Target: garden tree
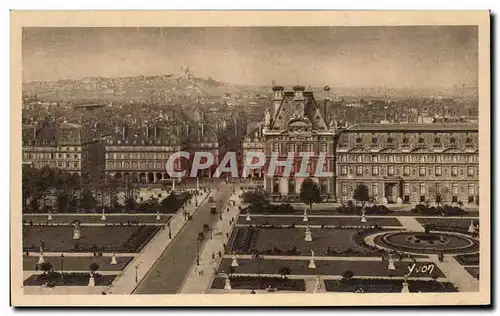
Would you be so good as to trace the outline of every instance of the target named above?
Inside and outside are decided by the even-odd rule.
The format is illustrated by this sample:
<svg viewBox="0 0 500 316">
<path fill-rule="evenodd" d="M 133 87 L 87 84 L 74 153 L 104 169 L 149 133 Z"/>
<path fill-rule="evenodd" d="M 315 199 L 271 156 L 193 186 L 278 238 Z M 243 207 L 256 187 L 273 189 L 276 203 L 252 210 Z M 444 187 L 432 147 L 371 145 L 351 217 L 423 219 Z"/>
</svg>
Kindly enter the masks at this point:
<svg viewBox="0 0 500 316">
<path fill-rule="evenodd" d="M 443 186 L 439 183 L 436 182 L 435 184 L 430 186 L 429 189 L 429 193 L 432 198 L 438 206 L 440 205 L 444 198 L 446 201 L 446 199 L 449 193 L 449 191 L 447 187 Z"/>
<path fill-rule="evenodd" d="M 345 271 L 342 275 L 342 277 L 344 280 L 348 280 L 354 277 L 354 275 L 353 271 L 349 270 Z"/>
<path fill-rule="evenodd" d="M 52 264 L 48 262 L 45 262 L 40 265 L 40 269 L 42 270 L 44 274 L 47 274 L 52 271 L 53 267 L 53 265 Z"/>
<path fill-rule="evenodd" d="M 256 261 L 257 263 L 257 268 L 258 276 L 260 277 L 261 270 L 260 269 L 260 262 L 262 259 L 262 257 L 260 253 L 257 249 L 254 249 L 252 252 L 252 259 Z"/>
<path fill-rule="evenodd" d="M 82 196 L 80 202 L 80 207 L 86 211 L 88 212 L 89 211 L 96 208 L 96 200 L 92 192 L 88 189 L 84 189 L 82 193 Z"/>
<path fill-rule="evenodd" d="M 137 208 L 137 204 L 135 198 L 132 196 L 127 196 L 125 199 L 125 201 L 124 206 L 125 210 L 129 211 L 133 211 Z"/>
<path fill-rule="evenodd" d="M 284 266 L 279 268 L 278 273 L 283 277 L 281 278 L 286 279 L 287 276 L 291 274 L 291 268 L 287 266 Z"/>
<path fill-rule="evenodd" d="M 364 204 L 370 200 L 369 190 L 367 186 L 366 185 L 361 183 L 362 184 L 357 185 L 354 191 L 353 198 L 355 200 L 362 203 L 363 207 L 364 205 Z"/>
<path fill-rule="evenodd" d="M 94 262 L 89 265 L 89 269 L 92 275 L 93 275 L 98 271 L 100 267 L 99 266 L 96 262 Z"/>
<path fill-rule="evenodd" d="M 35 182 L 38 176 L 39 176 L 37 171 L 38 170 L 26 165 L 22 165 L 22 203 L 23 211 L 27 206 L 29 200 L 31 205 L 38 197 L 36 189 Z M 35 211 L 39 210 L 37 208 Z M 37 203 L 38 206 L 38 200 Z"/>
<path fill-rule="evenodd" d="M 57 176 L 57 172 L 53 169 L 47 166 L 42 168 L 39 172 L 39 176 L 35 179 L 34 184 L 36 191 L 40 193 L 42 199 L 43 207 L 47 206 L 46 205 L 46 198 L 51 189 L 54 189 L 56 186 Z"/>
<path fill-rule="evenodd" d="M 69 196 L 67 192 L 61 191 L 57 193 L 57 208 L 59 213 L 62 213 L 63 211 L 67 211 L 67 209 L 69 202 Z"/>
<path fill-rule="evenodd" d="M 300 200 L 307 205 L 309 205 L 310 209 L 312 209 L 312 204 L 317 203 L 321 202 L 320 188 L 319 188 L 318 184 L 314 182 L 311 178 L 306 178 L 302 183 L 300 191 Z"/>
<path fill-rule="evenodd" d="M 246 203 L 255 206 L 263 206 L 269 204 L 269 196 L 270 198 L 269 192 L 264 190 L 257 189 L 252 191 L 247 191 L 242 194 L 242 199 L 243 203 Z"/>
</svg>

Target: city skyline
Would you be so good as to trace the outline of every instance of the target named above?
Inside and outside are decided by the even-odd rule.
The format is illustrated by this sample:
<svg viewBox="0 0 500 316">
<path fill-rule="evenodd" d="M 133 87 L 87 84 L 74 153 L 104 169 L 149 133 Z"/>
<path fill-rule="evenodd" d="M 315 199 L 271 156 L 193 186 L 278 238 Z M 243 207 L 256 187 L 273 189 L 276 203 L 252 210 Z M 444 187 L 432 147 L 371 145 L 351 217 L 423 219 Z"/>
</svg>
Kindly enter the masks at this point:
<svg viewBox="0 0 500 316">
<path fill-rule="evenodd" d="M 23 82 L 36 81 L 55 81 L 63 79 L 77 80 L 86 77 L 122 77 L 179 73 L 181 65 L 189 65 L 197 77 L 211 77 L 215 80 L 233 84 L 252 85 L 269 85 L 273 81 L 281 85 L 292 85 L 296 84 L 318 86 L 329 85 L 355 88 L 378 87 L 400 89 L 451 89 L 455 87 L 476 87 L 478 75 L 477 42 L 477 26 L 393 26 L 389 27 L 281 27 L 169 28 L 23 28 Z"/>
</svg>

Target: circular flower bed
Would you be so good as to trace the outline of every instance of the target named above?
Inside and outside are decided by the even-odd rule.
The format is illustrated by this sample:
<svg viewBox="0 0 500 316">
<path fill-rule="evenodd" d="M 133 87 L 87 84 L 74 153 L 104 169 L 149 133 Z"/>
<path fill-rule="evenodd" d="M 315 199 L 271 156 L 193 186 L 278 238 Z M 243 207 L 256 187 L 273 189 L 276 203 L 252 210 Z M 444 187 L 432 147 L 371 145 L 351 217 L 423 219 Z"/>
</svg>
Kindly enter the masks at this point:
<svg viewBox="0 0 500 316">
<path fill-rule="evenodd" d="M 381 248 L 403 252 L 412 253 L 435 254 L 441 253 L 446 254 L 460 254 L 477 252 L 479 249 L 479 242 L 463 234 L 445 232 L 436 232 L 425 234 L 421 233 L 403 232 L 387 232 L 389 233 L 378 234 L 373 239 L 375 245 Z"/>
</svg>

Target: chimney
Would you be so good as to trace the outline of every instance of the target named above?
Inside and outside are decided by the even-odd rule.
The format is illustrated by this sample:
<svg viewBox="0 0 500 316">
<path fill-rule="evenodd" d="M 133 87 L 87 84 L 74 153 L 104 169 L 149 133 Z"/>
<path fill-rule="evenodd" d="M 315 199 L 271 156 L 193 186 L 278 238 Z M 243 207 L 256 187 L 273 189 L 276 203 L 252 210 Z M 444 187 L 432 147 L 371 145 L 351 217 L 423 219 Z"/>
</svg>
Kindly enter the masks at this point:
<svg viewBox="0 0 500 316">
<path fill-rule="evenodd" d="M 323 114 L 325 121 L 325 122 L 328 126 L 329 122 L 327 122 L 328 117 L 327 112 L 327 103 L 330 99 L 330 88 L 329 86 L 325 86 L 324 89 L 325 94 L 324 99 L 324 109 Z"/>
<path fill-rule="evenodd" d="M 273 89 L 273 111 L 272 116 L 275 116 L 283 99 L 283 95 L 284 87 L 280 86 L 273 86 L 272 91 Z"/>
<path fill-rule="evenodd" d="M 305 89 L 305 87 L 303 86 L 295 86 L 293 87 L 294 95 L 294 100 L 303 100 L 304 98 L 303 93 Z"/>
</svg>

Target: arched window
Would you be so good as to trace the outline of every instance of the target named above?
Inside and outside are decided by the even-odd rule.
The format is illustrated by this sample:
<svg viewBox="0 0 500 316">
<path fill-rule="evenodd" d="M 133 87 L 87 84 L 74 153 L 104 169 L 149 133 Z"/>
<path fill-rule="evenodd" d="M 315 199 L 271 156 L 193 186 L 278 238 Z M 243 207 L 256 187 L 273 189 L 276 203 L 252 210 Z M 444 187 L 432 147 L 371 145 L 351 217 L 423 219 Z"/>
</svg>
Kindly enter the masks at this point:
<svg viewBox="0 0 500 316">
<path fill-rule="evenodd" d="M 424 138 L 422 137 L 421 136 L 418 140 L 419 143 L 424 143 Z"/>
<path fill-rule="evenodd" d="M 456 142 L 456 140 L 453 136 L 451 139 L 450 137 L 450 142 L 451 144 L 455 144 Z"/>
<path fill-rule="evenodd" d="M 358 144 L 362 142 L 362 138 L 361 137 L 357 137 L 356 139 L 356 143 L 358 143 Z"/>
<path fill-rule="evenodd" d="M 434 142 L 435 144 L 439 144 L 440 142 L 440 138 L 439 137 L 435 137 Z"/>
<path fill-rule="evenodd" d="M 392 137 L 389 137 L 387 141 L 389 144 L 392 144 L 394 140 L 393 139 Z"/>
<path fill-rule="evenodd" d="M 406 143 L 404 144 L 408 143 L 408 138 L 406 137 L 404 138 L 403 139 L 403 143 Z"/>
<path fill-rule="evenodd" d="M 372 144 L 376 144 L 378 141 L 378 139 L 376 137 L 372 137 L 372 141 L 371 139 L 372 143 Z"/>
</svg>

